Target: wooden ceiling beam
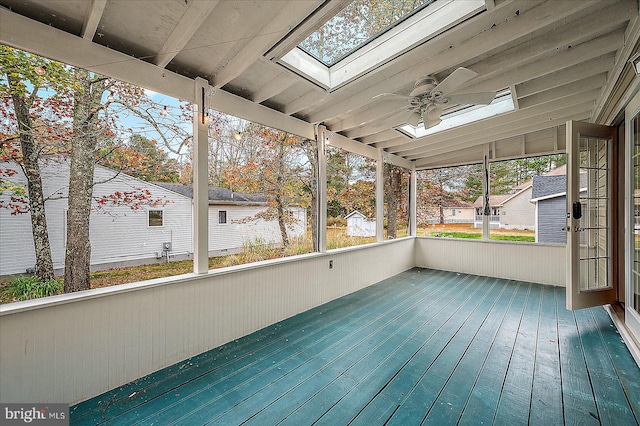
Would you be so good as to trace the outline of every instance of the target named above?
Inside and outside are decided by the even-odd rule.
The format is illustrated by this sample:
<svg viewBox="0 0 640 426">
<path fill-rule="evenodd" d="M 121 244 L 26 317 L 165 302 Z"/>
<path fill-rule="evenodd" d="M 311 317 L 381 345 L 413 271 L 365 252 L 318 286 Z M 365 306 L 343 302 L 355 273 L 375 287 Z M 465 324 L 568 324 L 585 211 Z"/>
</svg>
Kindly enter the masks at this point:
<svg viewBox="0 0 640 426">
<path fill-rule="evenodd" d="M 612 69 L 614 62 L 614 54 L 605 55 L 607 56 L 592 59 L 569 68 L 567 68 L 525 81 L 516 85 L 516 90 L 519 97 L 522 98 L 576 81 L 585 78 L 602 73 L 605 73 Z"/>
<path fill-rule="evenodd" d="M 153 63 L 161 68 L 165 68 L 181 51 L 209 16 L 216 6 L 219 0 L 212 0 L 208 1 L 192 1 L 188 3 L 187 8 L 182 17 L 172 32 L 154 58 Z"/>
<path fill-rule="evenodd" d="M 557 87 L 525 97 L 519 99 L 520 109 L 525 109 L 537 105 L 547 103 L 556 99 L 560 99 L 585 90 L 600 89 L 606 85 L 607 79 L 607 72 L 588 77 L 562 86 Z"/>
<path fill-rule="evenodd" d="M 93 40 L 103 13 L 106 6 L 107 0 L 92 0 L 88 5 L 84 20 L 83 25 L 81 32 L 81 37 L 87 40 Z"/>
<path fill-rule="evenodd" d="M 283 9 L 282 12 L 277 14 L 275 18 L 270 20 L 256 35 L 252 37 L 244 47 L 232 57 L 228 63 L 210 81 L 211 85 L 218 87 L 223 86 L 241 74 L 284 36 L 291 29 L 290 26 L 295 25 L 305 19 L 314 9 L 317 2 L 305 1 L 297 1 L 288 3 Z M 266 7 L 270 6 L 267 2 Z"/>
<path fill-rule="evenodd" d="M 253 102 L 260 103 L 281 93 L 297 82 L 286 72 L 282 72 L 278 75 L 251 95 L 251 99 Z"/>
</svg>

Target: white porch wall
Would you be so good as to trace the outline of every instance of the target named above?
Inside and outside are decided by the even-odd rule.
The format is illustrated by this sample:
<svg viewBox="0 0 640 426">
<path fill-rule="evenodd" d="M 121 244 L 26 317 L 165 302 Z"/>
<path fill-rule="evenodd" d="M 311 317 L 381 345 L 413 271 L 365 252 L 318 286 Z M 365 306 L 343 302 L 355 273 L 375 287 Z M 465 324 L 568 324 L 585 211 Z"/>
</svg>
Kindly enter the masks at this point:
<svg viewBox="0 0 640 426">
<path fill-rule="evenodd" d="M 417 237 L 415 248 L 415 266 L 464 273 L 560 286 L 565 286 L 566 276 L 566 247 L 562 245 L 548 245 L 529 243 L 514 243 L 498 241 L 480 241 L 440 238 Z"/>
<path fill-rule="evenodd" d="M 414 238 L 407 238 L 370 245 L 337 250 L 324 254 L 312 254 L 211 271 L 205 275 L 189 274 L 174 278 L 160 279 L 0 306 L 0 403 L 32 401 L 47 403 L 73 403 L 89 398 L 170 365 L 206 351 L 292 316 L 395 275 L 414 266 Z M 329 260 L 333 260 L 333 269 L 329 269 Z"/>
</svg>

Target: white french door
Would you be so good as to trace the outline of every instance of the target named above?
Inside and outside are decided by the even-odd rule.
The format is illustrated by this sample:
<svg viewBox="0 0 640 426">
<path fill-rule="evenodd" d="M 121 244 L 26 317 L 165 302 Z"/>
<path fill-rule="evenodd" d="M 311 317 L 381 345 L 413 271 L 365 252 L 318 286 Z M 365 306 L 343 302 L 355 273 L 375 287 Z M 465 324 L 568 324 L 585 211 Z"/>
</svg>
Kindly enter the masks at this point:
<svg viewBox="0 0 640 426">
<path fill-rule="evenodd" d="M 572 310 L 613 303 L 617 300 L 616 290 L 612 278 L 612 243 L 614 236 L 612 232 L 611 186 L 612 178 L 610 163 L 616 135 L 615 128 L 587 123 L 571 121 L 567 123 L 567 149 L 568 153 L 567 168 L 567 245 L 568 273 L 566 293 L 567 308 Z"/>
<path fill-rule="evenodd" d="M 640 342 L 640 93 L 628 105 L 625 112 L 626 120 L 626 146 L 625 157 L 626 161 L 625 168 L 626 185 L 625 210 L 626 223 L 625 232 L 625 322 L 629 330 L 634 336 L 636 340 Z"/>
</svg>

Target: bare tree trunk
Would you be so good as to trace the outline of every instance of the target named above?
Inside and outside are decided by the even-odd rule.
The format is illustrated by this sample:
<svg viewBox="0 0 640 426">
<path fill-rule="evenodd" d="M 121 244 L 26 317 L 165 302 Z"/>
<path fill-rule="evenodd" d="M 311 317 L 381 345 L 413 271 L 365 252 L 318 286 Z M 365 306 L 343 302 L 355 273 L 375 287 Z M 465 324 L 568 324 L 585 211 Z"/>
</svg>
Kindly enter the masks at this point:
<svg viewBox="0 0 640 426">
<path fill-rule="evenodd" d="M 388 184 L 385 189 L 387 193 L 387 239 L 395 239 L 397 236 L 397 210 L 401 189 L 401 184 L 400 171 L 399 169 L 388 164 L 385 165 L 387 170 Z"/>
<path fill-rule="evenodd" d="M 278 173 L 276 181 L 278 190 L 276 192 L 275 200 L 279 227 L 284 248 L 290 247 L 286 228 L 287 218 L 285 217 L 286 213 L 284 205 L 284 201 L 280 192 L 285 183 L 284 174 L 284 159 L 286 146 L 285 143 L 287 137 L 285 133 L 279 147 L 278 154 Z"/>
<path fill-rule="evenodd" d="M 318 243 L 318 201 L 317 197 L 318 183 L 318 153 L 315 144 L 311 143 L 311 141 L 306 141 L 305 144 L 307 157 L 308 157 L 310 165 L 309 185 L 310 199 L 310 223 L 312 234 L 312 239 L 314 251 L 318 251 L 319 248 Z"/>
<path fill-rule="evenodd" d="M 68 205 L 67 224 L 67 239 L 65 265 L 64 292 L 71 292 L 90 289 L 90 269 L 91 247 L 89 235 L 89 226 L 93 186 L 94 164 L 94 156 L 98 139 L 97 116 L 104 87 L 104 81 L 97 83 L 92 82 L 90 73 L 85 70 L 76 70 L 76 77 L 78 81 L 78 87 L 74 93 L 74 111 Z"/>
<path fill-rule="evenodd" d="M 41 282 L 47 281 L 54 278 L 51 250 L 49 241 L 41 174 L 38 161 L 39 153 L 36 147 L 32 133 L 32 124 L 29 112 L 29 106 L 21 96 L 17 94 L 17 90 L 12 90 L 12 99 L 18 124 L 24 171 L 26 175 L 29 206 L 36 261 L 36 274 Z M 15 88 L 15 83 L 11 76 L 7 75 L 9 87 Z"/>
</svg>

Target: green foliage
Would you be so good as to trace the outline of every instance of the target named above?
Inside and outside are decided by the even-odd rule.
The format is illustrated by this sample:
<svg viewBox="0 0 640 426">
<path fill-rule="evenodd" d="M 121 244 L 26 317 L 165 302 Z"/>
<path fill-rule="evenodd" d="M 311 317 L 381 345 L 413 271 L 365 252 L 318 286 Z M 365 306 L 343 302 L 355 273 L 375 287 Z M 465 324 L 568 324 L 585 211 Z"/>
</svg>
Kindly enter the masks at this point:
<svg viewBox="0 0 640 426">
<path fill-rule="evenodd" d="M 96 154 L 97 161 L 102 165 L 118 170 L 145 181 L 170 182 L 178 182 L 180 176 L 177 170 L 178 167 L 175 159 L 170 158 L 168 153 L 157 146 L 157 141 L 149 139 L 141 135 L 133 135 L 127 143 L 119 143 L 113 140 L 108 140 L 98 147 Z"/>
<path fill-rule="evenodd" d="M 13 279 L 10 284 L 8 290 L 11 296 L 20 301 L 49 296 L 57 294 L 62 291 L 62 283 L 54 279 L 49 280 L 45 282 L 40 282 L 37 276 L 21 276 Z"/>
</svg>

